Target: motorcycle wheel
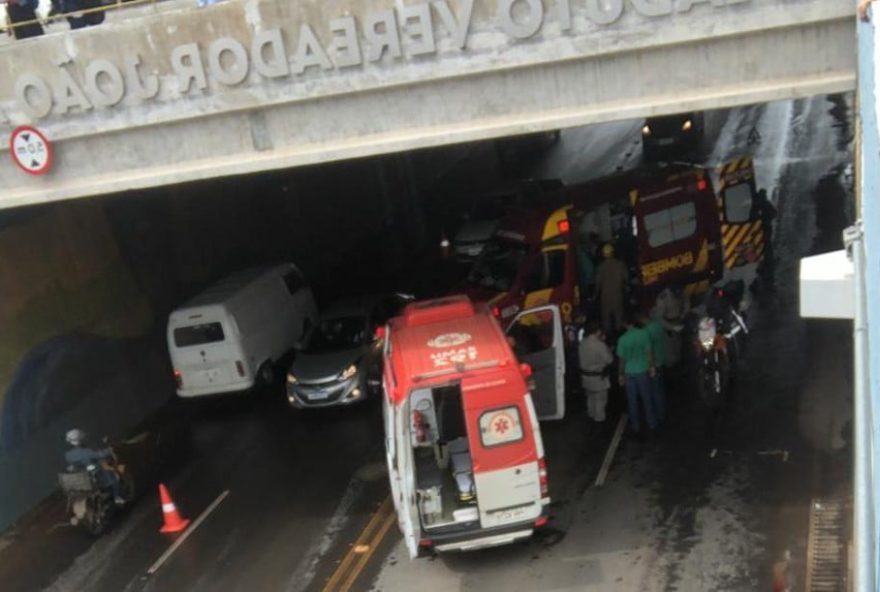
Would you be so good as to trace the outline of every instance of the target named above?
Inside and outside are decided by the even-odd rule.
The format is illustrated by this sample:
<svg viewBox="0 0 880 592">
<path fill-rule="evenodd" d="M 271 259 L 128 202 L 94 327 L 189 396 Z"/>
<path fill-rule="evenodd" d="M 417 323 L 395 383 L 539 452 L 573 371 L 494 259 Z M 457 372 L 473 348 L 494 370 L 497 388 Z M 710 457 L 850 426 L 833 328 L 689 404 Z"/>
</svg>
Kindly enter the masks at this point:
<svg viewBox="0 0 880 592">
<path fill-rule="evenodd" d="M 120 476 L 120 484 L 121 496 L 128 502 L 134 499 L 135 495 L 135 482 L 130 472 L 126 471 Z"/>
<path fill-rule="evenodd" d="M 108 520 L 108 509 L 105 501 L 98 497 L 90 499 L 87 503 L 86 514 L 81 522 L 82 526 L 93 536 L 100 536 L 106 529 Z"/>
<path fill-rule="evenodd" d="M 720 392 L 716 389 L 715 380 L 715 372 L 708 369 L 704 366 L 699 366 L 697 373 L 697 388 L 700 399 L 709 409 L 716 409 L 721 406 L 722 398 Z M 722 379 L 722 387 L 724 382 Z"/>
</svg>

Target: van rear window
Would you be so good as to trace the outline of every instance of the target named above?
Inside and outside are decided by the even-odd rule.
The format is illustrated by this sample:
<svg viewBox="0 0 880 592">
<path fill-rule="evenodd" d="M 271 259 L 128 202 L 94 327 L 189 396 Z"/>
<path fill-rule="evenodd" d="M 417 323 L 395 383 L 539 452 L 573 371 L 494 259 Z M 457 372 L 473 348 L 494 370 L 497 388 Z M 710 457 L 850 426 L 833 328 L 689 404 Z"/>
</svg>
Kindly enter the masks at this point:
<svg viewBox="0 0 880 592">
<path fill-rule="evenodd" d="M 218 322 L 215 322 L 176 328 L 173 333 L 176 347 L 184 347 L 225 341 L 225 336 L 222 325 Z"/>
<path fill-rule="evenodd" d="M 512 406 L 493 409 L 481 414 L 479 418 L 479 426 L 482 445 L 487 448 L 518 441 L 523 438 L 523 430 L 518 407 Z"/>
</svg>

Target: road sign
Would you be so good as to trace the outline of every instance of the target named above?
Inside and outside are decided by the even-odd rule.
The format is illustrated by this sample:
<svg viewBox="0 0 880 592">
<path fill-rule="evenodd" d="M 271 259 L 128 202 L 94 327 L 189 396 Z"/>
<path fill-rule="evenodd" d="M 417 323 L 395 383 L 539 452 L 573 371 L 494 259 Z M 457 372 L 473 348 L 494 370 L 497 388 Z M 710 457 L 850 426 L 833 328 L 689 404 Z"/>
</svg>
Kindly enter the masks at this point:
<svg viewBox="0 0 880 592">
<path fill-rule="evenodd" d="M 15 164 L 25 172 L 31 175 L 42 175 L 48 172 L 52 163 L 52 150 L 51 145 L 44 135 L 34 127 L 28 126 L 18 126 L 12 133 L 10 139 L 10 153 Z"/>
</svg>

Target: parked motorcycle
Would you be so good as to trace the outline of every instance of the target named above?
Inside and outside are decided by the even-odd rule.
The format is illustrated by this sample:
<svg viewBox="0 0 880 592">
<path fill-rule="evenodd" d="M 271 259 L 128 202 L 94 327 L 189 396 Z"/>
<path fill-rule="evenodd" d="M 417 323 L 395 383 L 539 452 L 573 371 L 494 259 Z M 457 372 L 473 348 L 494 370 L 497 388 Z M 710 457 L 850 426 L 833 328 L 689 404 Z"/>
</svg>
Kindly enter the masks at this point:
<svg viewBox="0 0 880 592">
<path fill-rule="evenodd" d="M 735 375 L 738 362 L 742 355 L 744 347 L 744 339 L 748 332 L 748 328 L 744 318 L 738 309 L 742 296 L 742 287 L 735 285 L 713 290 L 706 308 L 706 315 L 699 320 L 696 333 L 697 361 L 696 387 L 700 397 L 710 408 L 717 408 L 727 399 L 732 381 Z"/>
</svg>

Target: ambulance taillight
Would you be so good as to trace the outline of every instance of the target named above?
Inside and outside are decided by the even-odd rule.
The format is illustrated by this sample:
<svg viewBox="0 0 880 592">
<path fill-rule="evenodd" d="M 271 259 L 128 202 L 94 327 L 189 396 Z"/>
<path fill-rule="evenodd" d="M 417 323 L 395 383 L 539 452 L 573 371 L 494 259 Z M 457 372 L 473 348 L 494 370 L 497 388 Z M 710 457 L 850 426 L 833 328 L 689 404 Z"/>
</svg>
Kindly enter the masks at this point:
<svg viewBox="0 0 880 592">
<path fill-rule="evenodd" d="M 549 498 L 549 484 L 548 479 L 545 459 L 543 457 L 538 459 L 539 477 L 540 489 L 542 498 Z"/>
</svg>

